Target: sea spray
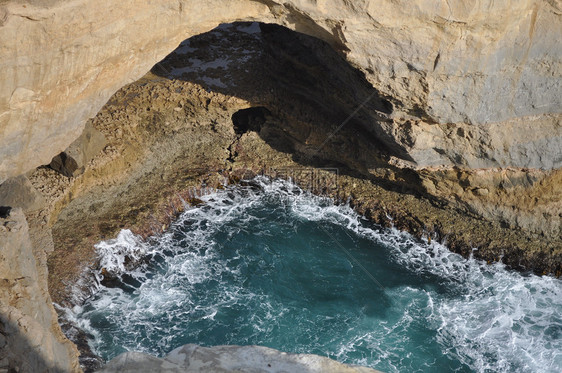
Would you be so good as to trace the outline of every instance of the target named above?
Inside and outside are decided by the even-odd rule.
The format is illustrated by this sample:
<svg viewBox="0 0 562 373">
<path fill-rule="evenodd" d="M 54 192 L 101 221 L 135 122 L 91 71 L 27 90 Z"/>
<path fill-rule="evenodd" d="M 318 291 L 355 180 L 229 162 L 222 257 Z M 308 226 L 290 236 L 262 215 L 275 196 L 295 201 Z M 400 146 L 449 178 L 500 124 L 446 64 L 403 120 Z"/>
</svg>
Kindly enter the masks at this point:
<svg viewBox="0 0 562 373">
<path fill-rule="evenodd" d="M 153 249 L 146 243 L 136 236 L 130 230 L 125 229 L 118 234 L 117 238 L 101 242 L 95 245 L 100 261 L 99 266 L 103 274 L 113 276 L 117 276 L 138 266 L 138 262 L 147 256 Z"/>
</svg>

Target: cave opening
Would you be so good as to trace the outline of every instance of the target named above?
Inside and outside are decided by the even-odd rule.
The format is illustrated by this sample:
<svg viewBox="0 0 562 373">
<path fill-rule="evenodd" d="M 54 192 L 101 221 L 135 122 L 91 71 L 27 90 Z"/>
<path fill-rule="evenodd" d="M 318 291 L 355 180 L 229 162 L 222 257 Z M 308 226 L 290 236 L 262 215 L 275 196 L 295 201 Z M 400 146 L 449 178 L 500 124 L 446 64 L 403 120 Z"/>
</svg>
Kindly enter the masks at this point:
<svg viewBox="0 0 562 373">
<path fill-rule="evenodd" d="M 249 106 L 232 115 L 234 130 L 239 135 L 247 131 L 256 131 L 272 148 L 292 154 L 293 158 L 304 166 L 323 167 L 340 167 L 346 172 L 373 178 L 366 170 L 387 166 L 388 157 L 395 156 L 407 160 L 412 160 L 405 149 L 388 134 L 396 101 L 389 97 L 383 97 L 366 79 L 364 73 L 350 65 L 340 51 L 336 51 L 331 44 L 314 37 L 299 33 L 278 25 L 253 22 L 239 22 L 230 24 L 223 24 L 208 32 L 191 37 L 183 42 L 163 60 L 157 63 L 141 81 L 145 83 L 160 80 L 189 82 L 198 85 L 208 93 L 214 92 L 247 101 Z M 66 150 L 55 157 L 47 166 L 67 177 L 75 176 L 83 172 L 85 164 L 107 143 L 88 124 L 83 135 Z M 161 109 L 149 103 L 145 109 L 147 116 L 152 116 L 153 125 L 157 127 Z M 182 87 L 176 87 L 174 92 L 181 95 Z M 382 183 L 392 188 L 385 180 L 379 179 Z M 211 98 L 207 98 L 204 104 L 209 105 Z M 181 104 L 174 110 L 182 110 Z"/>
<path fill-rule="evenodd" d="M 258 106 L 246 109 L 242 109 L 236 112 L 232 116 L 232 120 L 234 127 L 236 133 L 240 135 L 250 131 L 260 132 L 261 128 L 266 121 L 268 116 L 271 116 L 271 112 L 265 107 Z"/>
<path fill-rule="evenodd" d="M 252 108 L 263 108 L 268 111 L 266 116 L 259 114 L 261 123 L 254 129 L 271 146 L 281 151 L 293 153 L 293 157 L 306 166 L 339 166 L 351 170 L 359 168 L 351 161 L 360 157 L 364 169 L 374 168 L 386 162 L 380 158 L 395 155 L 409 160 L 407 153 L 387 135 L 383 125 L 390 123 L 395 104 L 392 98 L 382 96 L 366 79 L 363 73 L 349 64 L 341 54 L 325 41 L 273 24 L 240 22 L 231 24 L 224 24 L 209 32 L 195 36 L 185 41 L 173 52 L 154 66 L 151 72 L 159 77 L 194 82 L 208 90 L 247 100 Z M 241 128 L 240 121 L 249 111 L 232 116 L 238 132 Z M 334 136 L 342 129 L 348 136 Z"/>
</svg>

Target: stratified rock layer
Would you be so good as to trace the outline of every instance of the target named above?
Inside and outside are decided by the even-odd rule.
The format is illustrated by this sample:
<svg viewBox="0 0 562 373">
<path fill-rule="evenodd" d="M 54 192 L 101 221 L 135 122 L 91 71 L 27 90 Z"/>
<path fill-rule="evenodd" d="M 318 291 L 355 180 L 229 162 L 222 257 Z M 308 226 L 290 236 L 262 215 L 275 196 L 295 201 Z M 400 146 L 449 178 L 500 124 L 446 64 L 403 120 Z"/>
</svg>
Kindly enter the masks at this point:
<svg viewBox="0 0 562 373">
<path fill-rule="evenodd" d="M 257 346 L 219 346 L 208 348 L 188 344 L 174 350 L 164 358 L 160 358 L 137 352 L 127 352 L 111 360 L 99 373 L 142 373 L 146 372 L 177 373 L 187 372 L 200 373 L 215 373 L 242 372 L 263 373 L 286 372 L 331 373 L 375 373 L 379 371 L 364 367 L 345 365 L 325 357 L 306 354 L 289 354 L 269 348 Z"/>
<path fill-rule="evenodd" d="M 562 140 L 559 114 L 562 105 L 561 48 L 558 40 L 562 32 L 562 3 L 558 0 L 528 0 L 467 2 L 460 0 L 440 2 L 423 0 L 335 1 L 214 0 L 210 1 L 182 0 L 171 3 L 165 0 L 116 2 L 84 0 L 18 1 L 3 0 L 0 4 L 0 32 L 2 64 L 0 74 L 0 181 L 49 162 L 79 136 L 86 120 L 94 116 L 117 89 L 139 78 L 187 37 L 207 31 L 224 22 L 255 20 L 277 23 L 327 41 L 365 74 L 369 82 L 396 105 L 395 122 L 384 130 L 388 136 L 405 147 L 412 161 L 419 166 L 453 164 L 471 167 L 560 167 Z M 476 128 L 461 126 L 453 131 L 447 126 L 430 127 L 431 138 L 414 136 L 412 141 L 401 141 L 426 130 L 420 119 L 431 124 L 462 123 Z M 455 149 L 459 144 L 467 156 L 455 157 Z"/>
</svg>

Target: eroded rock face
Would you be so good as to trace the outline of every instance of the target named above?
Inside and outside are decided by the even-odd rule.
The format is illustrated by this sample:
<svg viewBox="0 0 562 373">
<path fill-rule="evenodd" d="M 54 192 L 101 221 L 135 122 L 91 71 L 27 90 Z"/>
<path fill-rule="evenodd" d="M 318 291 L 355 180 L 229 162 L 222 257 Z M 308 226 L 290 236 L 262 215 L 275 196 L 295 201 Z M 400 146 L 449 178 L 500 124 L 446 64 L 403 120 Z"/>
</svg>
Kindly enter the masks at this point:
<svg viewBox="0 0 562 373">
<path fill-rule="evenodd" d="M 325 357 L 306 354 L 289 354 L 269 348 L 258 346 L 218 346 L 209 348 L 188 344 L 174 350 L 164 358 L 159 358 L 146 354 L 135 352 L 128 352 L 120 355 L 112 360 L 99 372 L 104 373 L 121 372 L 119 373 L 158 372 L 166 373 L 185 372 L 201 373 L 208 372 L 254 372 L 258 373 L 275 372 L 292 372 L 327 373 L 331 372 L 352 373 L 375 373 L 379 371 L 364 367 L 345 365 Z"/>
<path fill-rule="evenodd" d="M 81 135 L 63 152 L 53 158 L 48 166 L 68 177 L 77 176 L 83 172 L 87 163 L 93 159 L 105 146 L 107 142 L 104 136 L 98 131 L 92 127 L 90 123 L 87 123 Z"/>
<path fill-rule="evenodd" d="M 209 30 L 220 23 L 241 20 L 255 20 L 278 23 L 325 40 L 344 54 L 349 61 L 364 72 L 369 82 L 396 104 L 395 121 L 385 129 L 387 134 L 398 141 L 426 130 L 426 123 L 456 123 L 476 126 L 474 130 L 485 135 L 468 142 L 468 156 L 458 160 L 448 147 L 467 142 L 466 137 L 439 126 L 429 128 L 433 138 L 404 143 L 411 148 L 411 156 L 416 166 L 459 165 L 471 167 L 560 167 L 561 158 L 548 150 L 561 148 L 560 119 L 559 113 L 562 106 L 561 47 L 557 41 L 562 33 L 562 3 L 558 0 L 519 0 L 496 2 L 489 0 L 470 4 L 460 0 L 441 2 L 422 0 L 347 1 L 269 0 L 206 1 L 184 0 L 172 3 L 162 0 L 147 2 L 138 0 L 121 3 L 85 0 L 61 1 L 9 1 L 0 1 L 0 31 L 2 63 L 0 76 L 0 181 L 49 162 L 79 136 L 86 119 L 92 117 L 118 88 L 139 78 L 187 37 Z M 509 122 L 514 133 L 534 133 L 530 140 L 505 137 L 502 122 L 523 117 L 519 122 Z M 502 154 L 478 153 L 478 144 L 486 143 L 487 133 L 495 140 L 490 147 Z M 508 149 L 499 151 L 496 142 Z M 471 133 L 463 127 L 462 133 Z"/>
<path fill-rule="evenodd" d="M 64 337 L 58 324 L 57 317 L 48 294 L 46 278 L 46 254 L 39 249 L 34 250 L 29 235 L 26 219 L 21 208 L 9 210 L 5 217 L 0 217 L 0 365 L 1 371 L 36 372 L 80 372 L 77 359 L 78 352 L 75 346 Z"/>
</svg>

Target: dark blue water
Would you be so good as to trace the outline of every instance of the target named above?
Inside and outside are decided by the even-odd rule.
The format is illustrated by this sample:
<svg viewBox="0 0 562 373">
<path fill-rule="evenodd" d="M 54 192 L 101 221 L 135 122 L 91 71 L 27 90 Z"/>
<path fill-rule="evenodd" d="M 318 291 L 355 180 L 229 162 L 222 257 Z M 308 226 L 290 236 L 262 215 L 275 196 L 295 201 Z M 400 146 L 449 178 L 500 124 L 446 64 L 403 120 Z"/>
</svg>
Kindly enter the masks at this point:
<svg viewBox="0 0 562 373">
<path fill-rule="evenodd" d="M 562 284 L 559 280 L 522 275 L 452 254 L 442 245 L 422 243 L 398 231 L 380 229 L 364 220 L 347 207 L 334 206 L 330 201 L 308 195 L 286 182 L 258 179 L 259 187 L 225 190 L 205 197 L 206 205 L 186 211 L 169 231 L 150 245 L 141 243 L 129 231 L 123 231 L 118 238 L 98 245 L 106 267 L 122 267 L 122 251 L 147 253 L 152 259 L 143 267 L 124 275 L 122 284 L 116 288 L 104 288 L 82 308 L 75 310 L 77 321 L 95 337 L 91 342 L 96 352 L 108 360 L 126 350 L 137 350 L 162 355 L 183 344 L 192 343 L 208 346 L 230 344 L 267 346 L 288 352 L 320 354 L 343 362 L 370 366 L 386 372 L 560 371 L 562 367 Z"/>
</svg>

